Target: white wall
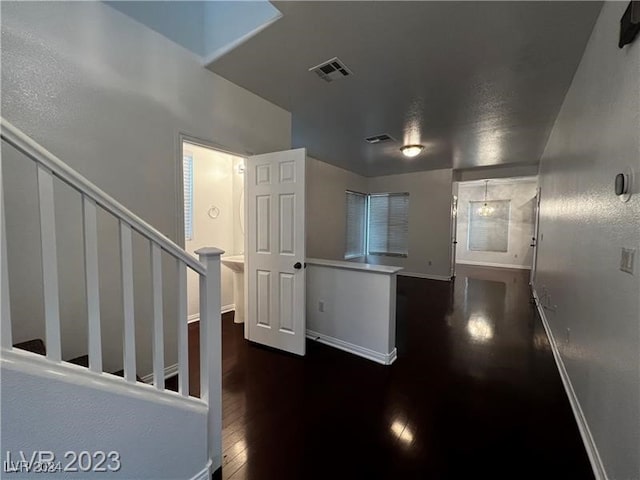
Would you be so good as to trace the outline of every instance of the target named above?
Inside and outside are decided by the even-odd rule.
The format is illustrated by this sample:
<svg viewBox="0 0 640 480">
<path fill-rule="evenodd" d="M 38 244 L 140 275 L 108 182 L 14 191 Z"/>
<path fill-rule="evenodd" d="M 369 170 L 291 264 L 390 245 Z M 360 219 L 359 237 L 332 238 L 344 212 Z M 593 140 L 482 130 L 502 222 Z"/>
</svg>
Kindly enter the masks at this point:
<svg viewBox="0 0 640 480">
<path fill-rule="evenodd" d="M 639 304 L 640 265 L 637 257 L 635 276 L 619 271 L 621 247 L 639 248 L 640 234 L 640 148 L 639 131 L 640 109 L 640 39 L 621 50 L 617 47 L 620 19 L 629 2 L 605 2 L 553 129 L 541 161 L 540 180 L 542 188 L 538 272 L 535 288 L 551 308 L 546 313 L 568 374 L 609 478 L 615 480 L 640 478 L 640 312 Z M 635 195 L 629 203 L 622 203 L 613 193 L 614 175 L 631 165 L 635 172 Z"/>
<path fill-rule="evenodd" d="M 409 256 L 405 258 L 378 256 L 368 256 L 365 261 L 375 264 L 403 267 L 405 272 L 440 278 L 448 278 L 450 269 L 450 212 L 452 193 L 452 170 L 447 169 L 377 177 L 365 177 L 312 158 L 307 159 L 307 256 L 311 257 L 338 260 L 344 259 L 346 234 L 346 207 L 345 190 L 352 190 L 364 193 L 389 192 L 410 192 L 409 229 Z"/>
<path fill-rule="evenodd" d="M 176 165 L 179 149 L 178 134 L 184 133 L 221 144 L 231 151 L 260 153 L 288 149 L 291 142 L 291 114 L 204 69 L 193 54 L 101 2 L 2 2 L 2 115 L 145 220 L 173 239 L 178 241 L 178 182 Z M 34 172 L 31 164 L 3 144 L 3 168 L 7 209 L 7 233 L 15 342 L 44 336 L 38 228 Z M 79 196 L 71 191 L 56 197 L 63 333 L 63 357 L 67 359 L 86 353 L 86 322 Z M 101 214 L 99 232 L 102 330 L 105 370 L 121 369 L 122 347 L 121 293 L 116 222 Z M 151 371 L 150 302 L 148 244 L 136 237 L 134 248 L 138 371 L 142 376 Z M 165 257 L 165 332 L 175 332 L 175 264 Z M 166 364 L 176 363 L 177 354 L 175 335 L 166 334 Z"/>
<path fill-rule="evenodd" d="M 380 256 L 367 256 L 367 263 L 404 267 L 400 274 L 415 274 L 445 279 L 450 277 L 451 215 L 452 187 L 452 169 L 441 169 L 430 171 L 368 178 L 368 193 L 397 192 L 409 192 L 409 239 L 408 254 L 406 258 Z"/>
<path fill-rule="evenodd" d="M 537 179 L 523 180 L 498 180 L 490 181 L 487 188 L 489 200 L 510 200 L 510 211 L 508 235 L 508 252 L 494 252 L 472 251 L 468 249 L 469 201 L 483 201 L 485 190 L 484 182 L 461 182 L 458 188 L 457 247 L 456 258 L 458 263 L 487 263 L 516 268 L 530 268 L 532 263 L 532 250 L 531 245 L 534 227 L 535 200 L 537 187 Z"/>
<path fill-rule="evenodd" d="M 306 271 L 306 301 L 307 335 L 330 345 L 383 364 L 391 364 L 396 358 L 396 272 L 382 272 L 371 269 L 364 270 L 343 267 L 339 264 L 353 265 L 346 261 L 331 262 L 316 262 L 310 258 Z M 376 267 L 382 271 L 386 267 Z"/>
<path fill-rule="evenodd" d="M 116 472 L 86 472 L 49 474 L 50 478 L 57 476 L 70 479 L 99 478 L 169 480 L 192 478 L 204 469 L 208 461 L 207 442 L 207 406 L 184 401 L 171 393 L 159 393 L 150 386 L 129 386 L 120 380 L 96 380 L 96 376 L 79 367 L 56 364 L 39 358 L 32 362 L 22 359 L 10 363 L 5 360 L 16 358 L 4 353 L 1 371 L 2 404 L 1 408 L 2 422 L 1 439 L 4 457 L 10 451 L 13 460 L 19 459 L 20 450 L 29 458 L 34 451 L 51 451 L 64 469 L 70 459 L 65 459 L 65 452 L 120 452 L 121 468 Z M 5 474 L 3 478 L 39 478 L 48 476 L 32 472 Z M 116 466 L 109 461 L 103 467 Z"/>
<path fill-rule="evenodd" d="M 367 178 L 321 161 L 308 157 L 306 168 L 306 251 L 308 257 L 312 257 L 339 260 L 344 259 L 346 243 L 346 202 L 345 191 L 350 190 L 367 193 Z"/>
<path fill-rule="evenodd" d="M 235 200 L 236 188 L 243 189 L 243 174 L 238 174 L 234 166 L 243 159 L 207 148 L 185 143 L 183 152 L 192 154 L 193 162 L 193 229 L 192 240 L 186 242 L 185 249 L 192 254 L 199 248 L 213 245 L 224 250 L 226 256 L 240 254 L 243 250 L 237 250 L 237 245 L 245 240 L 235 238 L 239 204 Z M 199 275 L 189 270 L 187 279 L 188 287 L 188 316 L 199 314 Z M 233 279 L 231 270 L 223 266 L 221 270 L 221 299 L 223 310 L 233 307 Z M 217 218 L 211 218 L 208 213 L 211 207 L 216 207 L 220 210 Z"/>
</svg>

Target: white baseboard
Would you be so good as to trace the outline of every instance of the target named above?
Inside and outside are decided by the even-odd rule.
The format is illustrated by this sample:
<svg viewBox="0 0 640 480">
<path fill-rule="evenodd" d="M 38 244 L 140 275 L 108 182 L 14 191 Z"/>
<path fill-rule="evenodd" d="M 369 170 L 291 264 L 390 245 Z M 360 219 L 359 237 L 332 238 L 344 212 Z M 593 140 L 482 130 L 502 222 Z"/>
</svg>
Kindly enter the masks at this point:
<svg viewBox="0 0 640 480">
<path fill-rule="evenodd" d="M 392 352 L 387 354 L 382 353 L 341 340 L 307 329 L 306 332 L 306 337 L 310 339 L 344 351 L 373 361 L 385 365 L 391 365 L 397 358 L 397 350 L 395 347 Z"/>
<path fill-rule="evenodd" d="M 419 278 L 426 279 L 442 281 L 451 281 L 451 277 L 449 276 L 436 275 L 420 273 L 401 271 L 397 273 L 399 276 L 403 276 L 415 278 Z"/>
<path fill-rule="evenodd" d="M 546 312 L 542 307 L 536 290 L 532 289 L 533 297 L 547 335 L 556 364 L 564 387 L 577 423 L 583 442 L 593 470 L 594 474 L 596 480 L 608 480 L 607 475 L 596 445 L 583 412 L 579 401 L 574 390 L 569 376 L 564 365 L 564 363 L 546 316 Z"/>
<path fill-rule="evenodd" d="M 235 304 L 231 304 L 223 306 L 222 305 L 221 314 L 229 313 L 227 312 L 235 311 Z M 200 317 L 199 313 L 197 313 L 188 316 L 188 323 L 199 321 Z"/>
<path fill-rule="evenodd" d="M 164 374 L 165 380 L 174 376 L 178 374 L 178 365 L 177 363 L 172 365 L 167 366 L 164 370 Z M 141 378 L 145 383 L 150 384 L 154 383 L 153 382 L 153 372 Z"/>
<path fill-rule="evenodd" d="M 531 270 L 531 266 L 527 266 L 512 264 L 494 263 L 490 262 L 470 261 L 456 261 L 456 264 L 474 266 L 479 266 L 501 268 L 514 269 Z"/>
<path fill-rule="evenodd" d="M 204 469 L 199 472 L 189 480 L 210 480 L 211 476 L 213 472 L 211 472 L 212 463 L 213 462 L 209 461 Z"/>
</svg>

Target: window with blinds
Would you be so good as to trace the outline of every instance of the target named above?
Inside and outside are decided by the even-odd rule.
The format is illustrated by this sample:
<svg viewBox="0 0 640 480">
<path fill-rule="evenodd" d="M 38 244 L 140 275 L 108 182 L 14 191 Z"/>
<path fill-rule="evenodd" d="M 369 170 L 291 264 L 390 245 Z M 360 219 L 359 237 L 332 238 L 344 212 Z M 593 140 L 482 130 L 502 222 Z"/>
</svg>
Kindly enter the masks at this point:
<svg viewBox="0 0 640 480">
<path fill-rule="evenodd" d="M 369 196 L 368 231 L 368 255 L 408 256 L 408 227 L 409 193 L 389 193 L 387 194 L 373 194 Z"/>
<path fill-rule="evenodd" d="M 183 184 L 184 206 L 184 217 L 185 241 L 189 241 L 193 240 L 193 157 L 189 154 L 185 154 L 183 157 Z"/>
<path fill-rule="evenodd" d="M 508 252 L 508 240 L 510 209 L 510 200 L 501 200 L 499 201 L 469 201 L 468 249 L 471 251 L 504 252 Z M 489 214 L 482 215 L 482 207 L 486 203 L 490 210 Z"/>
<path fill-rule="evenodd" d="M 367 214 L 367 195 L 355 192 L 347 191 L 346 194 L 346 246 L 345 259 L 360 257 L 366 255 L 366 234 L 367 224 L 366 220 Z"/>
</svg>

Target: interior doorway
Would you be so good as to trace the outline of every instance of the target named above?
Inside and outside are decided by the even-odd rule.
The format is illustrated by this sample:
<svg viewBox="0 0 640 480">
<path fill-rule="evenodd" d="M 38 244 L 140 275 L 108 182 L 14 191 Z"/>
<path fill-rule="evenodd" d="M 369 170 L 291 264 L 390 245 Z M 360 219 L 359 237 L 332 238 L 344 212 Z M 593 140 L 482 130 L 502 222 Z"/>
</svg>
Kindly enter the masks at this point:
<svg viewBox="0 0 640 480">
<path fill-rule="evenodd" d="M 195 251 L 202 247 L 213 246 L 225 251 L 223 258 L 242 255 L 244 251 L 244 174 L 245 158 L 217 147 L 201 140 L 184 137 L 181 141 L 180 157 L 178 162 L 179 180 L 179 227 L 186 251 L 195 256 Z M 238 282 L 234 280 L 235 273 L 229 268 L 221 267 L 221 297 L 222 313 L 235 312 L 244 305 L 236 305 Z M 200 312 L 198 278 L 192 271 L 187 276 L 188 318 L 190 323 L 198 321 Z M 238 321 L 238 314 L 233 316 Z"/>
<path fill-rule="evenodd" d="M 532 242 L 536 220 L 537 204 L 537 176 L 529 177 L 499 178 L 457 182 L 456 211 L 456 221 L 457 229 L 451 233 L 455 248 L 454 260 L 456 264 L 480 266 L 485 267 L 531 270 L 533 266 L 535 253 Z"/>
</svg>

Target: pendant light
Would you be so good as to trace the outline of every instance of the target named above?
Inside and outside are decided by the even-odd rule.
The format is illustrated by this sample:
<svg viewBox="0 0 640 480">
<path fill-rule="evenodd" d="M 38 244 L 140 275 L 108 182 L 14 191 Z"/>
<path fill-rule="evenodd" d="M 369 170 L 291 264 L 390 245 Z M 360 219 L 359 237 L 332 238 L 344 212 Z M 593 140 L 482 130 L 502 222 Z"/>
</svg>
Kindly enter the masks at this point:
<svg viewBox="0 0 640 480">
<path fill-rule="evenodd" d="M 489 180 L 485 180 L 485 188 L 484 203 L 477 211 L 478 215 L 484 217 L 488 217 L 492 215 L 494 211 L 494 207 L 489 206 L 487 202 L 487 198 L 488 184 Z"/>
</svg>

